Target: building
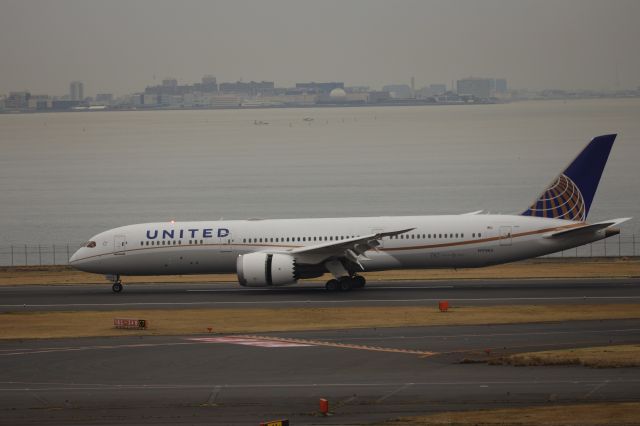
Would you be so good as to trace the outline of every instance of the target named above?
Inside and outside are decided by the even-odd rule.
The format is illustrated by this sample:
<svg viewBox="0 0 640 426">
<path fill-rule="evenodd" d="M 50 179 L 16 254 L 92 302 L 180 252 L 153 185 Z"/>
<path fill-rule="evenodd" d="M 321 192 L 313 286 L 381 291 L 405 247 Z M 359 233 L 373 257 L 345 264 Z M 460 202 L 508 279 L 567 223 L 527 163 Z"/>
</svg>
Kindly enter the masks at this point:
<svg viewBox="0 0 640 426">
<path fill-rule="evenodd" d="M 242 94 L 251 96 L 264 95 L 270 95 L 274 93 L 274 82 L 270 82 L 266 81 L 258 82 L 253 81 L 249 82 L 243 82 L 239 81 L 234 83 L 221 83 L 219 86 L 219 91 L 228 94 Z"/>
<path fill-rule="evenodd" d="M 9 96 L 5 99 L 5 108 L 15 110 L 23 110 L 28 108 L 29 99 L 31 98 L 31 93 L 24 91 L 22 92 L 10 92 Z"/>
<path fill-rule="evenodd" d="M 308 83 L 296 83 L 296 89 L 298 89 L 302 92 L 306 93 L 329 94 L 332 90 L 337 89 L 344 89 L 344 82 L 325 82 L 323 83 L 311 82 Z"/>
<path fill-rule="evenodd" d="M 160 96 L 163 96 L 161 94 L 151 93 L 144 93 L 143 97 L 142 98 L 142 105 L 145 106 L 156 106 L 159 104 L 159 100 Z"/>
<path fill-rule="evenodd" d="M 413 98 L 413 92 L 410 86 L 406 84 L 394 84 L 390 85 L 383 86 L 382 91 L 385 92 L 389 92 L 391 98 L 398 99 L 408 99 Z"/>
<path fill-rule="evenodd" d="M 207 93 L 218 92 L 217 78 L 211 75 L 206 75 L 202 77 L 201 83 L 196 83 L 194 86 L 195 91 L 203 92 Z"/>
<path fill-rule="evenodd" d="M 495 92 L 500 94 L 504 94 L 508 92 L 507 81 L 506 79 L 502 78 L 495 80 Z"/>
<path fill-rule="evenodd" d="M 47 95 L 32 95 L 28 102 L 28 108 L 31 110 L 36 110 L 40 111 L 47 110 L 52 108 L 52 99 Z"/>
<path fill-rule="evenodd" d="M 177 79 L 173 78 L 166 78 L 162 80 L 162 86 L 166 88 L 169 88 L 174 89 L 178 86 Z"/>
<path fill-rule="evenodd" d="M 457 94 L 461 96 L 470 96 L 479 99 L 489 99 L 493 94 L 492 87 L 495 83 L 493 79 L 483 78 L 475 78 L 471 77 L 465 79 L 457 80 L 456 84 Z"/>
<path fill-rule="evenodd" d="M 389 92 L 387 91 L 372 91 L 368 93 L 367 103 L 382 103 L 390 101 L 391 97 Z"/>
<path fill-rule="evenodd" d="M 50 107 L 54 110 L 70 110 L 75 107 L 79 106 L 80 102 L 79 100 L 74 100 L 58 99 L 52 101 L 52 106 Z"/>
<path fill-rule="evenodd" d="M 447 87 L 446 84 L 430 84 L 429 87 L 429 91 L 433 94 L 431 95 L 438 96 L 443 94 L 447 91 Z"/>
<path fill-rule="evenodd" d="M 98 93 L 100 94 L 96 94 L 95 103 L 105 105 L 111 105 L 113 102 L 113 94 L 109 93 Z"/>
<path fill-rule="evenodd" d="M 83 83 L 80 81 L 74 81 L 70 83 L 70 90 L 69 92 L 70 100 L 75 101 L 80 101 L 84 100 L 84 92 Z"/>
</svg>

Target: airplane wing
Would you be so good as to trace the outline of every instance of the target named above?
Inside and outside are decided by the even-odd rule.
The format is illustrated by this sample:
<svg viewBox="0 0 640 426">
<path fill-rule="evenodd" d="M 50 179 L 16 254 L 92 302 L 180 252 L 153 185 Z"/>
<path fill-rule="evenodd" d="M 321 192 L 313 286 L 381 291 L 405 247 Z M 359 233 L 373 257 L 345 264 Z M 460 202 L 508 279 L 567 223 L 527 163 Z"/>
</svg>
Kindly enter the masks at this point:
<svg viewBox="0 0 640 426">
<path fill-rule="evenodd" d="M 336 241 L 332 241 L 325 243 L 316 245 L 297 248 L 285 251 L 283 253 L 294 255 L 298 263 L 307 264 L 318 264 L 330 259 L 343 258 L 357 265 L 363 270 L 360 260 L 370 260 L 364 255 L 367 250 L 374 250 L 381 244 L 380 240 L 385 237 L 389 237 L 399 235 L 410 231 L 416 228 L 409 228 L 401 230 L 377 233 Z"/>
<path fill-rule="evenodd" d="M 554 238 L 577 235 L 587 233 L 593 233 L 599 230 L 606 229 L 620 224 L 631 219 L 632 218 L 619 218 L 600 222 L 566 230 L 559 231 L 550 233 L 543 236 L 546 238 Z M 612 235 L 619 233 L 619 230 L 615 229 L 610 230 L 615 231 Z"/>
</svg>

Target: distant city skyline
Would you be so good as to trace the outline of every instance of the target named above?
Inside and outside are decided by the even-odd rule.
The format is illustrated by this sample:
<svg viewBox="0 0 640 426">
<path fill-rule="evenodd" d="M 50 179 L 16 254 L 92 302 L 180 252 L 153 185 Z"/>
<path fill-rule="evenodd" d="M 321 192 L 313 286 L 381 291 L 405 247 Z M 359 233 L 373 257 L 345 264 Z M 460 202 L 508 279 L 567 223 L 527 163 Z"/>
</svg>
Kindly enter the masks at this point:
<svg viewBox="0 0 640 426">
<path fill-rule="evenodd" d="M 633 0 L 560 0 L 549 2 L 534 0 L 455 0 L 386 2 L 378 0 L 326 1 L 285 0 L 239 2 L 188 0 L 179 3 L 167 0 L 102 1 L 84 0 L 59 0 L 52 2 L 29 0 L 7 0 L 0 7 L 0 93 L 23 90 L 60 96 L 68 93 L 70 81 L 83 81 L 85 94 L 112 93 L 119 95 L 134 92 L 172 76 L 182 83 L 198 82 L 203 74 L 211 74 L 221 81 L 274 81 L 277 87 L 288 87 L 302 81 L 344 81 L 346 85 L 378 87 L 393 84 L 410 84 L 414 76 L 416 89 L 430 84 L 447 83 L 467 77 L 507 77 L 511 88 L 611 90 L 640 87 L 640 57 L 635 53 L 640 35 L 640 2 Z"/>
</svg>

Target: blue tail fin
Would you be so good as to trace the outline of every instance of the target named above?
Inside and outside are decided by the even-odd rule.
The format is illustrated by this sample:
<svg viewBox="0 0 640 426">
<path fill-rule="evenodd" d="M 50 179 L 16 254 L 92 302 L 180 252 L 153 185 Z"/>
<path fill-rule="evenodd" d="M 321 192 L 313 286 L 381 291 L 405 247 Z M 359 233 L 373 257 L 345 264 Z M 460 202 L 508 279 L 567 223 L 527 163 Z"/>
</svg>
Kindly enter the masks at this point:
<svg viewBox="0 0 640 426">
<path fill-rule="evenodd" d="M 592 202 L 611 149 L 617 134 L 610 134 L 595 137 L 574 160 L 547 188 L 522 215 L 529 216 L 544 217 L 580 221 L 586 220 Z"/>
</svg>

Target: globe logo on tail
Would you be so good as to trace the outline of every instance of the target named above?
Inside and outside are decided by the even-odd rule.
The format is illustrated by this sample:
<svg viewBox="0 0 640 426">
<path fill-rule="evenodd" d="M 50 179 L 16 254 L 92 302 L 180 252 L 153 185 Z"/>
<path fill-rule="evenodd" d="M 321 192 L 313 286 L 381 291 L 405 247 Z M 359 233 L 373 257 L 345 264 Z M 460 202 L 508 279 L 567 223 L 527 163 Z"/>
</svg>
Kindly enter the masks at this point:
<svg viewBox="0 0 640 426">
<path fill-rule="evenodd" d="M 586 211 L 584 199 L 577 185 L 565 174 L 561 174 L 542 194 L 536 202 L 523 214 L 531 216 L 579 221 L 584 221 L 586 218 Z"/>
</svg>

